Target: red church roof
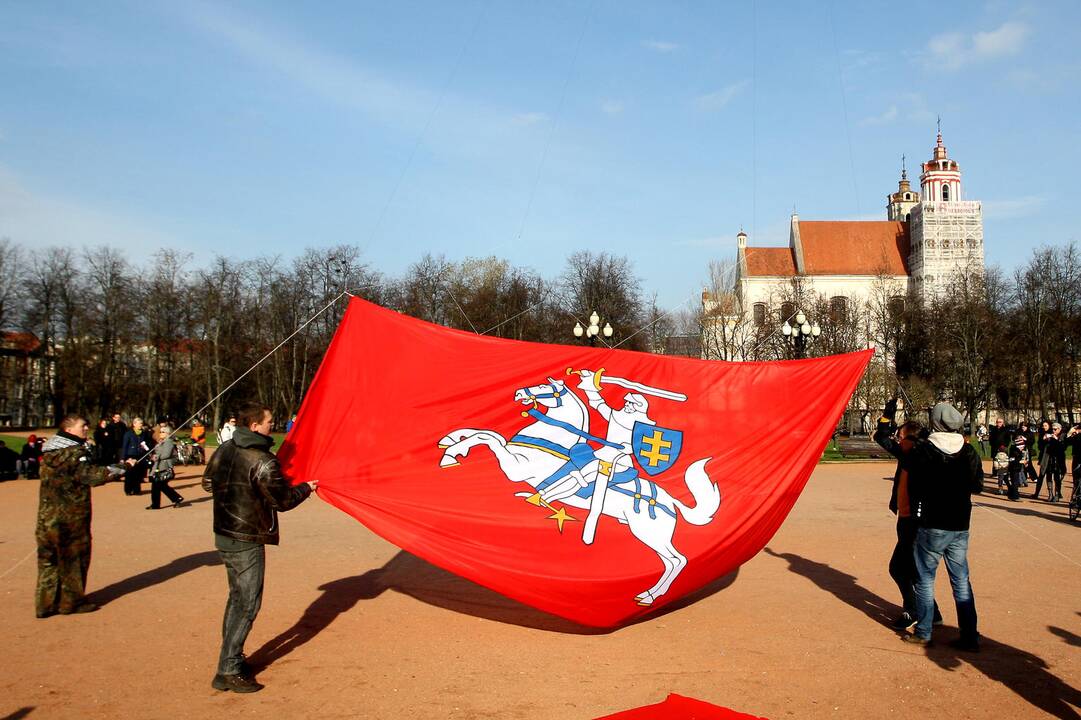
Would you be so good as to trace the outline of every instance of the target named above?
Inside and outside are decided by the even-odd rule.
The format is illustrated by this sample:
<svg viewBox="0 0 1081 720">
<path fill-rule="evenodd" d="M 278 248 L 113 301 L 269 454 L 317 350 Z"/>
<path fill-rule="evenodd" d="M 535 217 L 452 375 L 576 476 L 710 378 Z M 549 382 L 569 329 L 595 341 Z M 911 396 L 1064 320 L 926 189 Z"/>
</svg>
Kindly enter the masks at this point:
<svg viewBox="0 0 1081 720">
<path fill-rule="evenodd" d="M 908 259 L 910 243 L 907 223 L 890 221 L 799 221 L 798 224 L 805 275 L 876 275 L 881 273 L 897 276 L 909 274 Z"/>
<path fill-rule="evenodd" d="M 748 276 L 794 276 L 796 272 L 796 266 L 792 252 L 789 247 L 745 247 L 745 256 Z"/>
</svg>

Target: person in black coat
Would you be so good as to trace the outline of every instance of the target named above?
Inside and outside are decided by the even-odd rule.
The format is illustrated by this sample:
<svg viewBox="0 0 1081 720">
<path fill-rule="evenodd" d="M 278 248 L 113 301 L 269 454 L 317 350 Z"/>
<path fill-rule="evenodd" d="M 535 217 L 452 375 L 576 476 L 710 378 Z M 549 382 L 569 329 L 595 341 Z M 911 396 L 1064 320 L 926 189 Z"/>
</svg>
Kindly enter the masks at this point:
<svg viewBox="0 0 1081 720">
<path fill-rule="evenodd" d="M 915 560 L 918 576 L 916 585 L 918 614 L 918 622 L 913 632 L 902 637 L 907 642 L 925 645 L 931 642 L 935 576 L 940 562 L 945 559 L 957 610 L 960 639 L 949 643 L 960 650 L 975 651 L 979 649 L 976 608 L 970 580 L 967 555 L 972 504 L 971 495 L 983 491 L 983 474 L 982 462 L 977 452 L 961 433 L 965 418 L 951 405 L 944 402 L 936 405 L 931 412 L 931 433 L 927 439 L 919 442 L 905 455 L 904 468 L 908 471 L 911 510 L 919 526 L 915 546 Z"/>
<path fill-rule="evenodd" d="M 0 480 L 12 480 L 18 478 L 18 462 L 20 458 L 19 454 L 7 447 L 4 441 L 0 440 Z"/>
<path fill-rule="evenodd" d="M 1061 423 L 1055 422 L 1050 424 L 1051 432 L 1044 435 L 1044 447 L 1040 472 L 1033 498 L 1038 498 L 1044 479 L 1047 483 L 1049 496 L 1048 500 L 1053 503 L 1061 499 L 1061 490 L 1063 477 L 1066 469 L 1065 460 L 1065 446 Z"/>
<path fill-rule="evenodd" d="M 110 446 L 111 453 L 110 458 L 110 462 L 118 462 L 123 463 L 122 450 L 124 439 L 127 433 L 128 429 L 127 425 L 123 422 L 120 414 L 115 412 L 109 425 L 111 445 Z"/>
<path fill-rule="evenodd" d="M 915 587 L 917 576 L 914 554 L 914 547 L 918 525 L 912 516 L 908 488 L 907 470 L 903 469 L 903 458 L 920 438 L 923 428 L 917 421 L 909 420 L 898 429 L 895 423 L 897 398 L 888 401 L 873 436 L 873 440 L 898 460 L 894 475 L 889 508 L 896 516 L 896 543 L 887 568 L 901 593 L 903 612 L 892 624 L 895 629 L 902 630 L 910 628 L 917 622 L 917 600 Z M 936 602 L 934 609 L 934 623 L 941 623 L 942 619 Z"/>
<path fill-rule="evenodd" d="M 126 433 L 123 439 L 121 454 L 124 463 L 127 467 L 124 482 L 124 490 L 126 495 L 141 495 L 141 483 L 145 480 L 150 464 L 149 455 L 155 444 L 149 430 L 144 427 L 142 419 L 137 417 L 133 419 L 131 428 Z"/>
</svg>

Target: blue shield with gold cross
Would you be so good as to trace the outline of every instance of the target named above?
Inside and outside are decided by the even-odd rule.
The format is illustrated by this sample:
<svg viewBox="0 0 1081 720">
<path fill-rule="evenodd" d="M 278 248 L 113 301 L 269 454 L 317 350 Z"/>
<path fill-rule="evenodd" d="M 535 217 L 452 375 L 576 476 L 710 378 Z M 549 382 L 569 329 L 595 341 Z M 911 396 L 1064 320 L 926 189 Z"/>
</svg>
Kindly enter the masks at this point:
<svg viewBox="0 0 1081 720">
<path fill-rule="evenodd" d="M 635 422 L 632 432 L 632 444 L 634 455 L 642 469 L 650 476 L 655 476 L 667 470 L 676 462 L 682 446 L 682 432 L 655 425 L 651 425 L 639 422 Z"/>
</svg>

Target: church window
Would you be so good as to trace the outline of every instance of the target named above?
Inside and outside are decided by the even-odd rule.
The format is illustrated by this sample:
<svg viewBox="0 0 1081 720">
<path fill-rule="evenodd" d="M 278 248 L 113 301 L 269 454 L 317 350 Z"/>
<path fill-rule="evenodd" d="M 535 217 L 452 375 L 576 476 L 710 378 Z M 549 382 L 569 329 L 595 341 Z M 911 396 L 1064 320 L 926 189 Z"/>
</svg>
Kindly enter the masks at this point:
<svg viewBox="0 0 1081 720">
<path fill-rule="evenodd" d="M 796 314 L 796 309 L 794 303 L 785 301 L 781 305 L 781 317 L 782 321 L 786 320 L 789 322 L 794 324 L 793 316 Z"/>
<path fill-rule="evenodd" d="M 949 184 L 942 184 L 942 201 L 950 201 Z"/>
<path fill-rule="evenodd" d="M 847 299 L 842 296 L 836 296 L 830 299 L 830 317 L 833 322 L 842 322 L 846 319 L 847 313 Z"/>
<path fill-rule="evenodd" d="M 765 303 L 755 303 L 753 307 L 753 317 L 755 325 L 764 325 L 766 321 L 767 308 Z"/>
<path fill-rule="evenodd" d="M 898 320 L 903 314 L 905 310 L 905 297 L 896 296 L 889 299 L 887 307 L 889 315 L 892 320 Z"/>
</svg>

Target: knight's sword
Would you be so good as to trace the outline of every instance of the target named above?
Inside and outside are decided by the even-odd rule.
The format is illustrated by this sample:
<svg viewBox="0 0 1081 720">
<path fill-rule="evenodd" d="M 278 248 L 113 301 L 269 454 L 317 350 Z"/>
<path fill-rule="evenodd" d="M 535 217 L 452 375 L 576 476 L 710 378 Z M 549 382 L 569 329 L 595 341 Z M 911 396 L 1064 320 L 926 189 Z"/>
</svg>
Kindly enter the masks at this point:
<svg viewBox="0 0 1081 720">
<path fill-rule="evenodd" d="M 593 385 L 599 391 L 602 384 L 610 384 L 620 386 L 643 394 L 681 402 L 686 401 L 687 397 L 685 394 L 653 387 L 623 378 L 614 376 L 603 376 L 604 368 L 599 368 L 593 375 Z M 566 374 L 581 374 L 580 372 L 567 367 Z"/>
</svg>

